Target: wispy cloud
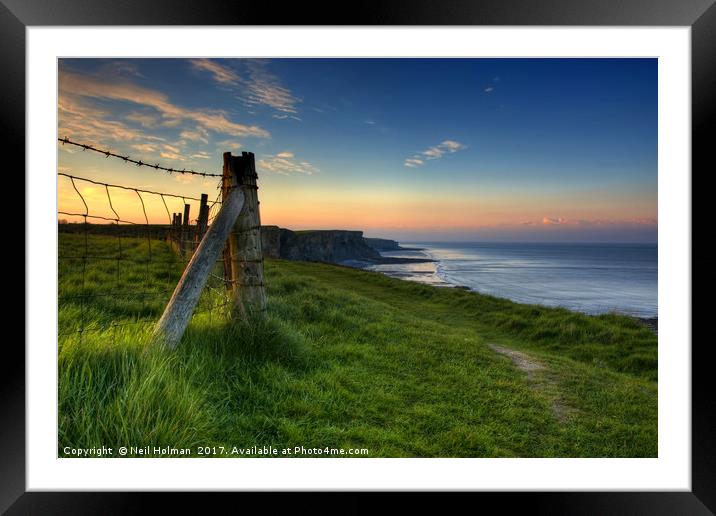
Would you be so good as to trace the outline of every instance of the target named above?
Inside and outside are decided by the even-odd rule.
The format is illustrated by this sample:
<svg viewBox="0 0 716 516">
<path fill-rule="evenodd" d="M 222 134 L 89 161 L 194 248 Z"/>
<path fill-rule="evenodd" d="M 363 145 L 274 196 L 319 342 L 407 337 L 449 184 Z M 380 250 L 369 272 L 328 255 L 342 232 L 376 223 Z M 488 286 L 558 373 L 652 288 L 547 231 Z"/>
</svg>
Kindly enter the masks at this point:
<svg viewBox="0 0 716 516">
<path fill-rule="evenodd" d="M 107 112 L 90 105 L 76 98 L 61 95 L 58 101 L 58 128 L 60 136 L 69 136 L 80 140 L 85 143 L 96 144 L 121 141 L 125 142 L 141 139 L 146 139 L 143 131 L 132 128 L 119 121 L 110 119 L 111 115 Z M 65 145 L 64 149 L 70 152 L 69 148 Z"/>
<path fill-rule="evenodd" d="M 409 158 L 404 161 L 405 166 L 410 167 L 416 167 L 420 166 L 424 164 L 424 161 L 420 159 L 414 158 Z"/>
<path fill-rule="evenodd" d="M 652 226 L 658 223 L 657 218 L 641 217 L 618 219 L 570 219 L 562 217 L 548 217 L 546 216 L 542 218 L 541 225 L 546 226 Z M 535 226 L 540 224 L 534 221 L 526 221 L 523 225 Z"/>
<path fill-rule="evenodd" d="M 216 142 L 216 146 L 219 150 L 224 151 L 234 151 L 242 148 L 242 144 L 240 142 L 233 140 L 222 140 Z"/>
<path fill-rule="evenodd" d="M 209 143 L 208 136 L 208 131 L 201 126 L 197 126 L 195 130 L 185 130 L 180 133 L 180 137 L 187 140 L 198 141 L 207 144 Z"/>
<path fill-rule="evenodd" d="M 261 105 L 266 105 L 284 114 L 295 115 L 298 113 L 297 105 L 301 100 L 294 95 L 291 90 L 281 84 L 278 77 L 270 72 L 266 61 L 254 60 L 248 61 L 248 80 L 246 86 L 247 93 L 243 99 L 246 104 L 250 106 Z"/>
<path fill-rule="evenodd" d="M 298 121 L 303 121 L 300 117 L 293 115 L 278 114 L 274 114 L 273 116 L 272 114 L 272 118 L 283 120 L 284 119 L 292 119 Z"/>
<path fill-rule="evenodd" d="M 138 112 L 134 111 L 125 116 L 125 119 L 135 123 L 137 123 L 145 127 L 152 128 L 156 126 L 158 122 L 158 118 L 154 115 Z"/>
<path fill-rule="evenodd" d="M 237 97 L 249 108 L 253 108 L 257 106 L 266 106 L 276 111 L 272 118 L 281 119 L 293 119 L 299 121 L 297 105 L 301 101 L 290 89 L 283 85 L 278 77 L 269 71 L 267 61 L 256 59 L 245 60 L 240 62 L 243 66 L 241 75 L 234 69 L 216 60 L 208 59 L 193 59 L 189 61 L 194 69 L 210 73 L 213 80 L 221 86 L 236 90 Z"/>
<path fill-rule="evenodd" d="M 181 149 L 173 145 L 163 144 L 159 155 L 163 158 L 180 161 L 185 161 L 186 157 L 181 154 Z"/>
<path fill-rule="evenodd" d="M 311 175 L 320 170 L 316 167 L 307 161 L 300 161 L 295 159 L 295 155 L 291 152 L 286 151 L 273 155 L 264 155 L 257 163 L 258 170 L 265 170 L 284 175 L 291 175 L 298 174 Z"/>
<path fill-rule="evenodd" d="M 154 153 L 158 150 L 156 146 L 151 144 L 134 144 L 130 146 L 136 150 L 143 153 Z"/>
<path fill-rule="evenodd" d="M 488 94 L 492 93 L 496 89 L 496 85 L 500 80 L 500 78 L 496 76 L 492 80 L 488 85 L 483 88 L 483 91 Z"/>
<path fill-rule="evenodd" d="M 67 71 L 60 71 L 59 82 L 61 111 L 63 102 L 68 105 L 80 98 L 88 98 L 107 99 L 132 103 L 153 109 L 160 117 L 163 123 L 180 123 L 187 120 L 192 121 L 205 130 L 238 137 L 253 137 L 266 138 L 270 136 L 268 131 L 255 125 L 245 125 L 229 120 L 225 112 L 220 110 L 202 109 L 187 109 L 172 103 L 166 95 L 158 91 L 146 88 L 124 80 L 109 80 L 90 74 L 83 74 Z M 81 118 L 99 123 L 114 124 L 117 131 L 132 131 L 118 122 L 106 120 L 105 116 L 99 117 L 96 111 L 92 116 L 80 112 Z M 116 134 L 114 139 L 136 139 L 138 135 L 126 134 L 122 137 Z"/>
<path fill-rule="evenodd" d="M 141 78 L 145 78 L 143 74 L 141 74 L 136 64 L 130 61 L 122 59 L 117 60 L 107 60 L 101 67 L 101 71 L 104 75 L 125 76 L 132 76 Z"/>
<path fill-rule="evenodd" d="M 446 154 L 453 153 L 466 148 L 466 145 L 453 140 L 445 140 L 437 145 L 431 147 L 404 160 L 404 165 L 408 167 L 418 167 L 424 165 L 426 160 L 433 160 L 441 158 Z"/>
<path fill-rule="evenodd" d="M 240 76 L 232 69 L 219 63 L 214 60 L 202 58 L 203 59 L 193 59 L 189 61 L 195 70 L 206 71 L 212 74 L 212 78 L 217 82 L 223 85 L 238 86 L 241 81 Z"/>
</svg>

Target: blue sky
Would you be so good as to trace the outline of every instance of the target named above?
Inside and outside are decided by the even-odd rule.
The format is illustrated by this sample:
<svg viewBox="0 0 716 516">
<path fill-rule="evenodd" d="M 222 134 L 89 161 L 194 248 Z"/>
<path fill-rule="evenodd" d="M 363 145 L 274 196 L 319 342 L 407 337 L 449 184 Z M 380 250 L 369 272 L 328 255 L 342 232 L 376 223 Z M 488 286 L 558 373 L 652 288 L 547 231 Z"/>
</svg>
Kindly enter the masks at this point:
<svg viewBox="0 0 716 516">
<path fill-rule="evenodd" d="M 657 241 L 657 61 L 653 59 L 281 59 L 259 60 L 225 59 L 62 59 L 59 64 L 59 135 L 167 165 L 219 173 L 223 151 L 256 153 L 263 223 L 298 229 L 358 228 L 370 235 L 410 240 Z M 59 153 L 60 169 L 83 177 L 189 195 L 215 192 L 215 183 L 190 176 L 166 176 L 65 148 Z M 59 204 L 76 202 L 61 181 Z"/>
</svg>

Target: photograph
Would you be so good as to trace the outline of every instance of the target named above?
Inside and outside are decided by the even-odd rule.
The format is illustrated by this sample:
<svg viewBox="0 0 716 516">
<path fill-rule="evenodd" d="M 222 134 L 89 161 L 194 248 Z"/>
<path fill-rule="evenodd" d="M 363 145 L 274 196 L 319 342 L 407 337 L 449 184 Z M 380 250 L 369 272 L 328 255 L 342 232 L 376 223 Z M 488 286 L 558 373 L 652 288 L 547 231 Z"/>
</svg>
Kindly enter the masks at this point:
<svg viewBox="0 0 716 516">
<path fill-rule="evenodd" d="M 204 57 L 179 58 L 61 57 L 57 59 L 57 458 L 347 458 L 659 458 L 658 340 L 659 290 L 659 59 L 655 57 Z"/>
</svg>

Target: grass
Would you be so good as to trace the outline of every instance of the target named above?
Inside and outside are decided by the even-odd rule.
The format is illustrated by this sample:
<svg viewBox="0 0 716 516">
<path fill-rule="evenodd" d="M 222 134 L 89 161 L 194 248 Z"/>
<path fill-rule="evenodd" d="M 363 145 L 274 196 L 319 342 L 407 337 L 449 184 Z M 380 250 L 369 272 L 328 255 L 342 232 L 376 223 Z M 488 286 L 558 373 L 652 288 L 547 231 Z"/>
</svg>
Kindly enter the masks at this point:
<svg viewBox="0 0 716 516">
<path fill-rule="evenodd" d="M 657 457 L 657 337 L 630 318 L 614 315 L 590 317 L 563 310 L 519 304 L 458 289 L 437 288 L 393 279 L 379 274 L 324 264 L 266 260 L 269 317 L 261 323 L 231 322 L 220 314 L 205 312 L 195 315 L 178 350 L 170 352 L 148 346 L 151 325 L 136 321 L 156 321 L 181 271 L 181 263 L 164 243 L 152 240 L 152 264 L 89 259 L 88 263 L 63 257 L 81 254 L 85 248 L 84 236 L 60 234 L 60 329 L 59 348 L 59 456 L 66 456 L 65 447 L 169 446 L 189 449 L 195 457 L 201 446 L 234 447 L 366 448 L 371 457 Z M 489 343 L 521 351 L 545 366 L 538 376 L 532 379 L 507 357 L 490 350 Z M 85 247 L 93 254 L 117 256 L 117 238 L 90 236 Z M 122 238 L 127 259 L 147 261 L 149 242 Z M 85 293 L 144 291 L 154 297 L 97 296 L 82 302 L 83 272 Z M 102 327 L 112 322 L 124 325 L 93 332 L 70 332 L 83 326 Z M 221 297 L 221 290 L 209 290 L 203 298 L 203 307 Z M 567 409 L 563 418 L 554 412 L 555 403 Z"/>
</svg>

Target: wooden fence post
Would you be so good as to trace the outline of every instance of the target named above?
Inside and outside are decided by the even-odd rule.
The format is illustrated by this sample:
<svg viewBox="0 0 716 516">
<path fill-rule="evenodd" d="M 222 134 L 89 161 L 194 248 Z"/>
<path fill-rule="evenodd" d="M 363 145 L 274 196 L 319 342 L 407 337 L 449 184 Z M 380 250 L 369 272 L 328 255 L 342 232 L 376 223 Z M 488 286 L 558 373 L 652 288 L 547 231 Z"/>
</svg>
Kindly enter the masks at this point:
<svg viewBox="0 0 716 516">
<path fill-rule="evenodd" d="M 209 212 L 208 199 L 208 194 L 201 194 L 200 206 L 199 210 L 199 214 L 197 222 L 197 244 L 199 240 L 200 241 L 207 229 L 208 225 L 208 216 Z"/>
<path fill-rule="evenodd" d="M 170 348 L 175 348 L 181 339 L 188 324 L 207 280 L 244 205 L 244 192 L 240 189 L 233 189 L 225 199 L 218 214 L 202 239 L 196 251 L 193 255 L 175 289 L 172 296 L 154 330 L 154 339 L 162 341 Z"/>
<path fill-rule="evenodd" d="M 171 232 L 171 246 L 177 254 L 181 254 L 180 242 L 181 220 L 181 213 L 173 213 L 173 216 Z"/>
<path fill-rule="evenodd" d="M 245 316 L 264 317 L 267 309 L 267 301 L 264 283 L 264 273 L 260 226 L 260 217 L 257 190 L 254 153 L 242 152 L 242 156 L 232 156 L 229 151 L 223 154 L 224 196 L 237 187 L 244 193 L 245 201 L 242 211 L 235 223 L 233 230 L 229 236 L 229 260 L 231 268 L 231 286 L 237 309 Z"/>
<path fill-rule="evenodd" d="M 180 247 L 181 255 L 184 256 L 191 254 L 190 226 L 190 204 L 185 203 L 184 208 L 183 222 L 182 224 L 180 236 Z"/>
</svg>

